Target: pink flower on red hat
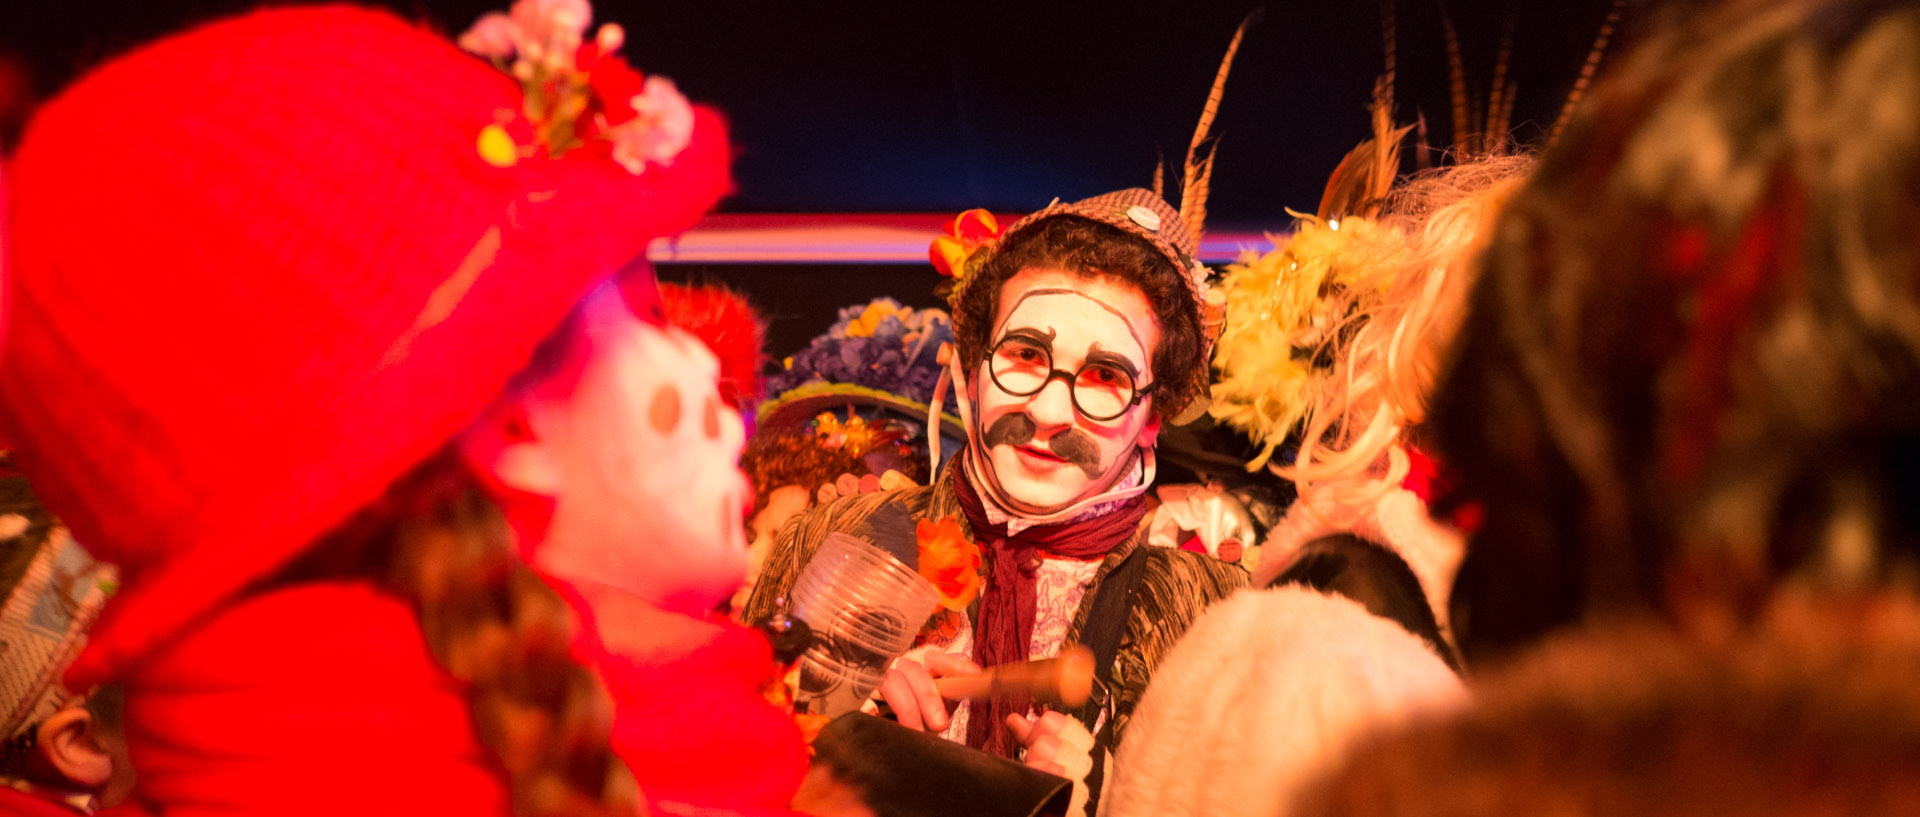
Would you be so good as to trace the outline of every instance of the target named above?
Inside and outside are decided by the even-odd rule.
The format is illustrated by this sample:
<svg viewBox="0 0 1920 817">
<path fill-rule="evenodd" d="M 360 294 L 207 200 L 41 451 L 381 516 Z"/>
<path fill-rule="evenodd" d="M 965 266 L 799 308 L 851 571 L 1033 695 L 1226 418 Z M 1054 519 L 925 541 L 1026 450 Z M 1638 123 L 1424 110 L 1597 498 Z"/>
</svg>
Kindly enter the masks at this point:
<svg viewBox="0 0 1920 817">
<path fill-rule="evenodd" d="M 519 54 L 555 68 L 573 57 L 581 45 L 586 28 L 591 23 L 592 11 L 588 0 L 517 0 L 511 8 L 510 18 L 521 35 Z"/>
<path fill-rule="evenodd" d="M 604 135 L 611 142 L 613 159 L 633 174 L 642 173 L 648 164 L 667 165 L 690 142 L 693 123 L 693 113 L 690 105 L 671 80 L 657 75 L 645 78 L 642 93 L 631 98 L 629 105 L 635 116 L 622 123 L 604 128 Z"/>
<path fill-rule="evenodd" d="M 517 53 L 518 43 L 522 36 L 517 25 L 505 13 L 493 12 L 482 16 L 458 40 L 458 44 L 463 50 L 497 60 L 505 60 Z"/>
<path fill-rule="evenodd" d="M 668 79 L 642 75 L 616 53 L 624 42 L 624 30 L 616 24 L 602 25 L 591 42 L 582 41 L 593 12 L 587 0 L 516 0 L 509 14 L 484 14 L 459 40 L 464 49 L 489 57 L 519 80 L 524 96 L 523 113 L 533 127 L 534 139 L 530 145 L 513 138 L 499 123 L 485 128 L 476 143 L 481 157 L 494 166 L 509 167 L 525 156 L 544 154 L 556 158 L 585 145 L 637 175 L 650 164 L 667 165 L 691 140 L 693 108 Z"/>
<path fill-rule="evenodd" d="M 583 33 L 592 20 L 592 9 L 589 0 L 517 0 L 510 9 L 514 20 L 530 31 L 540 32 L 549 27 L 564 29 L 577 33 Z"/>
</svg>

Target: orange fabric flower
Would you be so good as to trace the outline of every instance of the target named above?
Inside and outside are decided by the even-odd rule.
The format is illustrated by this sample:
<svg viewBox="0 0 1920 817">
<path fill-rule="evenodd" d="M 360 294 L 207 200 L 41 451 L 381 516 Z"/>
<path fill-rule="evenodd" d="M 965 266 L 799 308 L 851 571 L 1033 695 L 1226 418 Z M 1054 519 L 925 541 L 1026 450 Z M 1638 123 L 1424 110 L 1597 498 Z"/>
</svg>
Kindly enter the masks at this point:
<svg viewBox="0 0 1920 817">
<path fill-rule="evenodd" d="M 979 546 L 968 540 L 954 517 L 949 517 L 936 523 L 926 520 L 919 521 L 916 530 L 918 545 L 918 570 L 936 589 L 943 607 L 949 610 L 964 610 L 979 593 L 983 584 L 981 552 Z"/>
<path fill-rule="evenodd" d="M 992 215 L 984 209 L 972 209 L 962 213 L 943 227 L 945 234 L 932 241 L 929 252 L 930 263 L 943 275 L 957 278 L 962 276 L 965 262 L 976 250 L 1000 237 L 1001 229 Z"/>
</svg>

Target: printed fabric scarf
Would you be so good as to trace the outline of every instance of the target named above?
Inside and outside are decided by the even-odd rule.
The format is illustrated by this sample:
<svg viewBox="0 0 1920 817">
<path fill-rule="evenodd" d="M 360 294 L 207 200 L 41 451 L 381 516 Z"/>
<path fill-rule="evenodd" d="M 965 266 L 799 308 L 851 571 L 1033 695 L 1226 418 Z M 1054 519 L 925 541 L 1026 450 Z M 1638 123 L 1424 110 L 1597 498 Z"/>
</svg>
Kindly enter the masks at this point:
<svg viewBox="0 0 1920 817">
<path fill-rule="evenodd" d="M 975 629 L 973 660 L 982 667 L 1028 661 L 1037 603 L 1036 573 L 1044 556 L 1083 559 L 1101 557 L 1135 534 L 1146 511 L 1144 497 L 1135 496 L 1111 512 L 1083 520 L 1033 526 L 1008 536 L 1005 526 L 991 523 L 964 469 L 953 479 L 957 496 L 974 537 L 992 562 Z M 1029 693 L 998 694 L 987 701 L 977 701 L 968 723 L 966 744 L 1003 757 L 1013 758 L 1019 746 L 1005 722 L 1008 714 L 1026 714 L 1034 704 Z"/>
</svg>

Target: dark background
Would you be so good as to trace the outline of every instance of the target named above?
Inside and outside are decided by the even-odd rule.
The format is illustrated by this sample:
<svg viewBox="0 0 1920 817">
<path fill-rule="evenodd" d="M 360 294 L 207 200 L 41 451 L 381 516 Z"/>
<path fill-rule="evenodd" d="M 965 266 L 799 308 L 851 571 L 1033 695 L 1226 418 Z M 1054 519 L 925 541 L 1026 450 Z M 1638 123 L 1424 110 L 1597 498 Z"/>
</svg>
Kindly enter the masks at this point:
<svg viewBox="0 0 1920 817">
<path fill-rule="evenodd" d="M 1220 142 L 1209 224 L 1239 230 L 1280 229 L 1290 221 L 1282 208 L 1313 210 L 1329 170 L 1368 132 L 1366 103 L 1383 63 L 1381 5 L 1373 0 L 1133 2 L 788 2 L 599 0 L 595 21 L 620 21 L 628 32 L 627 56 L 639 69 L 672 76 L 689 97 L 720 106 L 732 119 L 739 191 L 722 208 L 734 212 L 954 212 L 976 206 L 1007 213 L 1149 182 L 1158 155 L 1179 163 L 1215 71 L 1236 24 L 1255 12 L 1214 127 Z M 1449 0 L 1444 6 L 1459 35 L 1470 91 L 1484 99 L 1502 39 L 1512 35 L 1511 77 L 1518 83 L 1513 136 L 1535 142 L 1554 119 L 1608 10 L 1609 0 Z M 232 0 L 0 0 L 0 48 L 25 60 L 39 95 L 51 94 L 80 70 L 180 26 L 260 5 Z M 722 280 L 746 290 L 775 323 L 770 352 L 782 356 L 831 322 L 831 308 L 886 293 L 931 306 L 931 273 L 920 267 L 825 268 L 777 264 L 761 268 L 681 267 L 661 270 L 667 280 Z M 1399 116 L 1404 122 L 1424 113 L 1435 143 L 1451 141 L 1442 5 L 1436 0 L 1397 0 Z M 506 9 L 511 0 L 390 0 L 382 4 L 455 35 L 485 11 Z"/>
<path fill-rule="evenodd" d="M 1287 223 L 1282 207 L 1313 208 L 1325 177 L 1344 152 L 1367 135 L 1365 105 L 1383 61 L 1379 4 L 1370 0 L 1133 2 L 743 2 L 739 0 L 599 0 L 595 15 L 628 28 L 627 55 L 640 69 L 671 75 L 691 98 L 712 102 L 730 114 L 739 148 L 739 193 L 724 206 L 738 212 L 956 211 L 975 206 L 1010 212 L 1150 181 L 1157 154 L 1181 157 L 1223 50 L 1242 17 L 1261 12 L 1241 50 L 1215 129 L 1221 140 L 1211 209 L 1222 226 L 1271 229 Z M 1445 4 L 1460 35 L 1471 91 L 1484 97 L 1503 32 L 1513 26 L 1513 76 L 1519 83 L 1515 135 L 1527 141 L 1551 123 L 1607 11 L 1607 0 L 1451 0 Z M 86 66 L 181 25 L 260 5 L 224 0 L 7 0 L 0 2 L 0 45 L 28 58 L 41 93 L 50 92 Z M 1398 0 L 1398 100 L 1403 120 L 1424 112 L 1437 142 L 1448 138 L 1449 110 L 1443 31 L 1438 0 Z M 391 0 L 382 4 L 456 34 L 484 11 L 506 8 L 510 0 Z"/>
</svg>

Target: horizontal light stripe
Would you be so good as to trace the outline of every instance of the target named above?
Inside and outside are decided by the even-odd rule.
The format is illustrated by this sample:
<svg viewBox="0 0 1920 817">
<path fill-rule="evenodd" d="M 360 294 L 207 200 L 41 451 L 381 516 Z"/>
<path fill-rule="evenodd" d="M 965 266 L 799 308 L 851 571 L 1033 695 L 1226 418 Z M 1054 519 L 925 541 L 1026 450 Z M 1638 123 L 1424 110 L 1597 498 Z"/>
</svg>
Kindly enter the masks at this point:
<svg viewBox="0 0 1920 817">
<path fill-rule="evenodd" d="M 719 214 L 710 216 L 680 236 L 656 240 L 649 248 L 649 258 L 656 262 L 701 263 L 825 263 L 874 264 L 927 263 L 929 245 L 952 216 L 937 214 Z M 1247 250 L 1262 251 L 1273 246 L 1267 236 L 1258 232 L 1222 231 L 1208 233 L 1200 245 L 1201 260 L 1213 265 L 1234 260 Z M 1004 224 L 1016 221 L 1017 214 L 995 216 Z"/>
</svg>

